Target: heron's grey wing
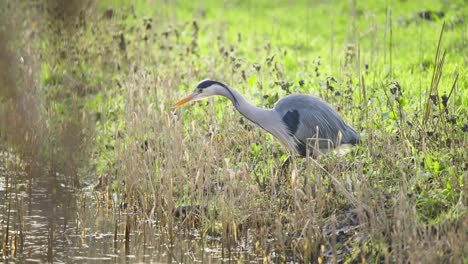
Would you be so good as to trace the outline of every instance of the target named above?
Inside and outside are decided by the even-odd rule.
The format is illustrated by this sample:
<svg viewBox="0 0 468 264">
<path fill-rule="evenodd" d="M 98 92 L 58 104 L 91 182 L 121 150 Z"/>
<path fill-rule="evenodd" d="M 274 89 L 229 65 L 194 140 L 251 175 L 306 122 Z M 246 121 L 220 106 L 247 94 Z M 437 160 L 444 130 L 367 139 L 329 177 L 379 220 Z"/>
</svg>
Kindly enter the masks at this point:
<svg viewBox="0 0 468 264">
<path fill-rule="evenodd" d="M 327 103 L 316 97 L 305 95 L 291 95 L 281 99 L 274 108 L 283 116 L 283 120 L 287 125 L 292 133 L 301 144 L 298 145 L 298 152 L 305 152 L 305 144 L 309 140 L 313 148 L 316 143 L 320 149 L 333 148 L 339 142 L 343 143 L 359 136 L 356 132 L 346 124 L 336 111 Z M 294 122 L 297 118 L 297 127 L 291 126 Z"/>
<path fill-rule="evenodd" d="M 313 147 L 317 144 L 320 149 L 329 149 L 334 148 L 339 140 L 339 135 L 340 131 L 342 137 L 344 129 L 341 118 L 337 114 L 330 106 L 322 101 L 318 101 L 313 104 L 300 109 L 300 124 L 295 135 L 296 137 L 305 143 L 306 143 L 309 138 L 309 142 Z"/>
</svg>

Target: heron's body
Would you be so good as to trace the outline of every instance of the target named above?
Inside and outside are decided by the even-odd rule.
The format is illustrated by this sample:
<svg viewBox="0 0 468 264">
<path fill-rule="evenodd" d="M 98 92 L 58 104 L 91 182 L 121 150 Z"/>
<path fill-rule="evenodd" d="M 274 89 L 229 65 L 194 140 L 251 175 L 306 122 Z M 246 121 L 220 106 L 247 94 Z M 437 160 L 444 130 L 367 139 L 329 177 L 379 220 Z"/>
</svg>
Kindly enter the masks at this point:
<svg viewBox="0 0 468 264">
<path fill-rule="evenodd" d="M 274 110 L 282 116 L 282 120 L 288 127 L 294 137 L 299 141 L 295 148 L 301 155 L 306 156 L 306 142 L 313 147 L 317 146 L 322 152 L 326 152 L 341 144 L 358 144 L 360 140 L 359 136 L 354 129 L 351 128 L 329 104 L 316 97 L 303 94 L 293 94 L 283 98 L 276 103 Z"/>
<path fill-rule="evenodd" d="M 289 149 L 306 157 L 308 149 L 310 154 L 330 151 L 337 146 L 343 144 L 359 144 L 360 138 L 356 131 L 346 124 L 337 112 L 327 103 L 316 97 L 303 94 L 295 94 L 284 97 L 276 103 L 273 109 L 265 109 L 257 107 L 248 102 L 245 97 L 234 89 L 226 85 L 219 82 L 206 80 L 199 83 L 193 94 L 182 100 L 174 106 L 181 106 L 185 102 L 197 100 L 214 95 L 220 95 L 226 97 L 231 100 L 235 108 L 247 118 L 267 131 L 280 140 L 282 144 Z"/>
</svg>

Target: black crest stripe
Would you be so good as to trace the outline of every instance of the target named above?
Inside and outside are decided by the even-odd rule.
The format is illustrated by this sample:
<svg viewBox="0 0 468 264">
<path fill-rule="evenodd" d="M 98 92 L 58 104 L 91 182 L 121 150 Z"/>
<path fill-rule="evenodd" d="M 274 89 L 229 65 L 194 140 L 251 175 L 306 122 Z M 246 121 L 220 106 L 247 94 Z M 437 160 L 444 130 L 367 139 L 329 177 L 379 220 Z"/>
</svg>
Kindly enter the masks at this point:
<svg viewBox="0 0 468 264">
<path fill-rule="evenodd" d="M 205 80 L 198 84 L 197 88 L 203 89 L 215 84 L 220 84 L 220 83 L 215 81 L 209 80 Z"/>
<path fill-rule="evenodd" d="M 239 105 L 238 101 L 237 100 L 237 99 L 229 88 L 230 87 L 228 87 L 225 85 L 221 83 L 217 83 L 226 89 L 231 95 L 234 101 L 235 106 L 236 105 Z"/>
<path fill-rule="evenodd" d="M 237 99 L 232 92 L 229 87 L 222 83 L 217 81 L 210 80 L 207 80 L 203 81 L 197 85 L 197 88 L 202 89 L 204 89 L 211 86 L 216 84 L 219 85 L 224 88 L 229 92 L 233 99 L 235 105 L 239 105 Z"/>
</svg>

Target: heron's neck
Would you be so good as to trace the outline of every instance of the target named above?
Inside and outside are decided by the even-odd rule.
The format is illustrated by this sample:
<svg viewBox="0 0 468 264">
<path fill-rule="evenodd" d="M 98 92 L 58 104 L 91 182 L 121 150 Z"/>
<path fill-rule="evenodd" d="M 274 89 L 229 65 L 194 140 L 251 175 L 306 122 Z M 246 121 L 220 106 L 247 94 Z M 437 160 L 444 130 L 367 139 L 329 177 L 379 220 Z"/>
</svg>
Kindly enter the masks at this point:
<svg viewBox="0 0 468 264">
<path fill-rule="evenodd" d="M 253 122 L 257 124 L 269 132 L 272 133 L 271 129 L 272 121 L 278 117 L 274 114 L 276 113 L 270 109 L 266 109 L 258 107 L 249 102 L 243 95 L 236 90 L 228 86 L 226 91 L 221 94 L 231 100 L 235 108 L 243 115 L 248 119 Z"/>
<path fill-rule="evenodd" d="M 252 104 L 241 94 L 234 89 L 229 87 L 225 87 L 220 93 L 220 95 L 224 96 L 230 99 L 237 110 L 248 119 L 261 127 L 276 137 L 288 148 L 293 151 L 295 150 L 296 146 L 296 141 L 290 135 L 288 129 L 282 120 L 282 117 L 275 110 L 271 109 L 266 109 L 260 108 Z"/>
</svg>

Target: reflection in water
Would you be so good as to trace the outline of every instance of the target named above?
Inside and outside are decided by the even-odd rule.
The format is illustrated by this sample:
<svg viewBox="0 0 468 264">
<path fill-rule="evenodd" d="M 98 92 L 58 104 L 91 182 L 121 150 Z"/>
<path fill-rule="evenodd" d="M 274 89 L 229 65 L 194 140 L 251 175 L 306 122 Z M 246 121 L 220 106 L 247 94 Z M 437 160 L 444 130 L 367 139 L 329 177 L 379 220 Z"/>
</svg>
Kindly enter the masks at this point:
<svg viewBox="0 0 468 264">
<path fill-rule="evenodd" d="M 84 195 L 78 195 L 65 176 L 57 173 L 47 173 L 39 174 L 39 169 L 35 172 L 17 160 L 17 158 L 5 152 L 0 152 L 0 218 L 2 222 L 2 246 L 5 242 L 5 252 L 1 254 L 4 260 L 11 259 L 32 262 L 122 262 L 172 262 L 179 263 L 183 262 L 218 263 L 222 258 L 221 242 L 219 238 L 205 237 L 201 239 L 196 230 L 186 231 L 175 237 L 172 245 L 168 236 L 156 221 L 144 221 L 134 214 L 128 214 L 122 210 L 112 210 L 90 206 L 91 194 L 80 200 Z M 230 252 L 231 260 L 241 259 L 254 261 L 259 260 L 247 251 L 238 249 Z M 125 243 L 125 230 L 126 224 L 130 225 L 129 244 Z"/>
<path fill-rule="evenodd" d="M 1 170 L 0 199 L 0 216 L 3 221 L 2 232 L 2 245 L 5 244 L 3 255 L 15 256 L 20 260 L 53 261 L 62 260 L 67 252 L 68 241 L 65 234 L 69 227 L 69 220 L 76 208 L 73 190 L 67 186 L 65 176 L 58 174 L 45 173 L 46 168 L 31 168 L 20 161 L 14 156 L 4 151 L 0 157 Z M 4 233 L 8 231 L 8 236 Z"/>
</svg>

